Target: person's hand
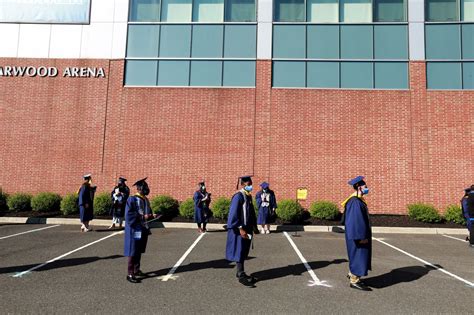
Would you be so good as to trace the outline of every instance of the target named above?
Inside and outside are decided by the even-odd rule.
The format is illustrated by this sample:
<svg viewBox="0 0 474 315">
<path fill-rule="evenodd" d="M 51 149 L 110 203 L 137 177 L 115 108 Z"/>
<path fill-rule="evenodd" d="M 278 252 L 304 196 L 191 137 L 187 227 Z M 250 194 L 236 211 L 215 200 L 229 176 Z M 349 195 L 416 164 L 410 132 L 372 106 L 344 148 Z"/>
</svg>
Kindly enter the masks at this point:
<svg viewBox="0 0 474 315">
<path fill-rule="evenodd" d="M 368 244 L 368 239 L 362 239 L 364 240 L 360 240 L 359 243 L 362 244 Z"/>
<path fill-rule="evenodd" d="M 246 231 L 244 229 L 240 229 L 240 234 L 243 239 L 248 239 L 248 235 Z"/>
</svg>

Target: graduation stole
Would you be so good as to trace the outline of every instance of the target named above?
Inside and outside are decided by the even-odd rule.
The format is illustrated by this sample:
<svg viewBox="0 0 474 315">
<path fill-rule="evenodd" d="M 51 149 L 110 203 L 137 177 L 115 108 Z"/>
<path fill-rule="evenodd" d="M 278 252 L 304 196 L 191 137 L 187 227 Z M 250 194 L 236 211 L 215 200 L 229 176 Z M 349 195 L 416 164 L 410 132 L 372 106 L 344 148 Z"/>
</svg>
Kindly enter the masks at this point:
<svg viewBox="0 0 474 315">
<path fill-rule="evenodd" d="M 367 204 L 364 198 L 363 197 L 359 197 L 357 192 L 355 192 L 352 194 L 346 199 L 345 199 L 341 204 L 344 209 L 346 204 L 352 197 L 356 197 L 360 199 L 363 203 L 367 205 Z"/>
</svg>

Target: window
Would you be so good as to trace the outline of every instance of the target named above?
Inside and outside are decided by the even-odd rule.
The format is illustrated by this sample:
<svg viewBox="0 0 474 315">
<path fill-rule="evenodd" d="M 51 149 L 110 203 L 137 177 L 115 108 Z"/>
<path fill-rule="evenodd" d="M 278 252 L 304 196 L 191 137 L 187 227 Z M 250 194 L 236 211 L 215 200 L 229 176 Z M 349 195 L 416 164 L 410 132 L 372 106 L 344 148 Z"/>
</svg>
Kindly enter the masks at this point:
<svg viewBox="0 0 474 315">
<path fill-rule="evenodd" d="M 275 61 L 273 64 L 273 87 L 306 87 L 305 78 L 305 62 L 285 61 Z"/>
<path fill-rule="evenodd" d="M 474 89 L 474 62 L 463 62 L 463 66 L 462 64 L 463 70 L 463 88 L 466 89 Z"/>
<path fill-rule="evenodd" d="M 189 61 L 178 61 L 162 60 L 159 62 L 158 85 L 163 86 L 189 86 Z"/>
<path fill-rule="evenodd" d="M 255 0 L 226 0 L 225 10 L 225 20 L 229 22 L 252 22 L 256 20 L 256 15 Z"/>
<path fill-rule="evenodd" d="M 457 62 L 427 62 L 427 84 L 429 89 L 462 89 L 461 74 L 461 63 Z"/>
<path fill-rule="evenodd" d="M 405 25 L 374 25 L 374 47 L 375 59 L 408 59 L 408 40 L 407 36 L 408 32 L 408 27 Z"/>
<path fill-rule="evenodd" d="M 307 0 L 307 22 L 328 23 L 337 23 L 339 20 L 339 5 L 338 0 Z"/>
<path fill-rule="evenodd" d="M 340 18 L 341 22 L 354 23 L 372 23 L 372 0 L 340 0 Z"/>
<path fill-rule="evenodd" d="M 190 86 L 222 86 L 222 61 L 191 61 L 191 77 Z"/>
<path fill-rule="evenodd" d="M 160 29 L 160 25 L 129 25 L 128 32 L 127 53 L 127 57 L 158 57 L 158 49 Z"/>
<path fill-rule="evenodd" d="M 274 5 L 275 5 L 274 10 L 274 20 L 281 22 L 304 22 L 306 18 L 305 13 L 305 0 L 275 0 Z"/>
<path fill-rule="evenodd" d="M 458 13 L 458 9 L 457 0 L 426 0 L 426 21 L 459 21 Z"/>
<path fill-rule="evenodd" d="M 152 86 L 156 85 L 157 75 L 158 61 L 140 60 L 128 60 L 126 63 L 126 70 L 125 83 L 126 85 L 147 86 Z"/>
<path fill-rule="evenodd" d="M 160 21 L 160 0 L 132 0 L 130 7 L 130 21 L 143 22 L 156 22 Z"/>
<path fill-rule="evenodd" d="M 163 0 L 161 20 L 164 22 L 191 22 L 192 18 L 192 0 Z"/>
<path fill-rule="evenodd" d="M 408 63 L 392 62 L 376 62 L 374 70 L 375 76 L 375 89 L 408 89 Z"/>
<path fill-rule="evenodd" d="M 462 27 L 462 58 L 465 59 L 474 59 L 474 24 L 463 24 Z"/>
<path fill-rule="evenodd" d="M 256 58 L 256 27 L 252 25 L 225 25 L 225 33 L 224 40 L 225 38 L 224 49 L 224 57 L 229 58 Z"/>
<path fill-rule="evenodd" d="M 224 61 L 223 84 L 225 86 L 236 86 L 248 87 L 255 86 L 255 61 Z"/>
<path fill-rule="evenodd" d="M 274 25 L 273 42 L 273 54 L 274 58 L 305 58 L 306 56 L 305 46 L 306 38 L 306 27 L 303 25 Z"/>
<path fill-rule="evenodd" d="M 461 59 L 460 25 L 452 24 L 431 24 L 425 26 L 426 34 L 426 59 Z"/>
<path fill-rule="evenodd" d="M 342 25 L 341 28 L 341 59 L 373 59 L 373 26 L 357 25 Z"/>
<path fill-rule="evenodd" d="M 407 20 L 406 16 L 406 12 L 405 5 L 403 0 L 374 0 L 374 21 L 379 22 L 402 22 Z"/>
<path fill-rule="evenodd" d="M 191 25 L 162 25 L 161 28 L 160 54 L 158 55 L 161 57 L 190 57 Z"/>
<path fill-rule="evenodd" d="M 198 22 L 223 22 L 224 18 L 224 0 L 194 0 L 193 9 L 193 21 Z"/>
<path fill-rule="evenodd" d="M 462 16 L 461 20 L 464 21 L 470 21 L 470 22 L 474 21 L 474 0 L 460 0 L 462 1 L 461 10 L 461 14 Z"/>
<path fill-rule="evenodd" d="M 363 88 L 368 89 L 373 88 L 373 63 L 369 62 L 341 62 L 341 88 Z"/>
<path fill-rule="evenodd" d="M 307 36 L 307 50 L 308 58 L 317 59 L 339 59 L 339 26 L 323 25 L 309 25 L 307 28 L 308 35 Z"/>
<path fill-rule="evenodd" d="M 320 88 L 339 88 L 339 62 L 307 62 L 307 87 Z"/>
<path fill-rule="evenodd" d="M 203 58 L 221 58 L 223 53 L 223 35 L 224 25 L 194 25 L 192 33 L 192 57 Z"/>
</svg>

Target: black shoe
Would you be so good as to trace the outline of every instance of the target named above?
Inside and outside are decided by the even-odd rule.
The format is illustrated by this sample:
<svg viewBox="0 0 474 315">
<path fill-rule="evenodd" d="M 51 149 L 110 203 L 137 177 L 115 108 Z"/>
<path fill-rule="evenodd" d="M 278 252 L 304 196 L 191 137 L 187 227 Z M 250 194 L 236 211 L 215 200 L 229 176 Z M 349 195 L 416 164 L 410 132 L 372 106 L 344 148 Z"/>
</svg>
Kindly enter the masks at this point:
<svg viewBox="0 0 474 315">
<path fill-rule="evenodd" d="M 239 282 L 245 286 L 250 287 L 254 287 L 254 283 L 252 282 L 251 281 L 250 277 L 241 276 L 240 278 L 239 276 Z"/>
<path fill-rule="evenodd" d="M 132 283 L 139 283 L 142 282 L 138 279 L 136 279 L 134 275 L 127 275 L 127 281 L 128 281 Z"/>
<path fill-rule="evenodd" d="M 360 281 L 356 283 L 350 283 L 350 287 L 356 289 L 364 291 L 372 291 L 372 289 L 365 285 L 363 282 Z"/>
<path fill-rule="evenodd" d="M 135 274 L 135 276 L 142 277 L 146 277 L 147 275 L 140 270 L 138 270 Z"/>
</svg>

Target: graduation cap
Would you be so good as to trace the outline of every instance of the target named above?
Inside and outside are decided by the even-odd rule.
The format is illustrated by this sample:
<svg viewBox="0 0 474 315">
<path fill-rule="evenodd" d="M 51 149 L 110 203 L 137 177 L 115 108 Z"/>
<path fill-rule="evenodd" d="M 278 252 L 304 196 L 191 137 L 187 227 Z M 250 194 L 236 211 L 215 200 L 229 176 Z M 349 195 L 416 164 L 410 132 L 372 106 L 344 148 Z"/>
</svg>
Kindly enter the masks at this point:
<svg viewBox="0 0 474 315">
<path fill-rule="evenodd" d="M 469 187 L 464 189 L 465 193 L 468 193 L 472 191 L 472 187 Z"/>
<path fill-rule="evenodd" d="M 360 186 L 365 185 L 364 176 L 358 176 L 348 181 L 348 184 L 353 186 L 356 187 Z"/>
<path fill-rule="evenodd" d="M 92 179 L 91 178 L 92 174 L 90 173 L 83 175 L 83 179 L 86 180 Z"/>
<path fill-rule="evenodd" d="M 203 181 L 202 181 L 197 184 L 200 186 L 205 186 L 205 182 Z"/>
<path fill-rule="evenodd" d="M 236 188 L 237 190 L 239 186 L 239 182 L 241 184 L 248 182 L 251 184 L 252 184 L 252 179 L 250 179 L 254 176 L 252 175 L 247 175 L 243 176 L 240 176 L 238 179 L 237 186 L 236 184 Z"/>
<path fill-rule="evenodd" d="M 262 182 L 260 185 L 261 188 L 264 189 L 268 189 L 269 185 L 267 182 Z"/>
<path fill-rule="evenodd" d="M 133 184 L 133 186 L 142 187 L 146 184 L 146 181 L 147 177 L 144 178 L 140 180 L 139 180 Z"/>
<path fill-rule="evenodd" d="M 126 182 L 127 180 L 127 179 L 123 177 L 119 177 L 118 181 L 119 180 L 121 182 Z"/>
</svg>

